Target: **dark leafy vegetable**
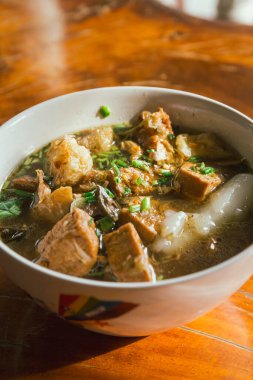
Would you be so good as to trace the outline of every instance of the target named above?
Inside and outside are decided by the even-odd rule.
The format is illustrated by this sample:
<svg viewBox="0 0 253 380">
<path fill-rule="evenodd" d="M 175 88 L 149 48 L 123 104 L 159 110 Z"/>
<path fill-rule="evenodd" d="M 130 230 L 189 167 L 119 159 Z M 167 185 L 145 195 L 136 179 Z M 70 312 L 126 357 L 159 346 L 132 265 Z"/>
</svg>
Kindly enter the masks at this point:
<svg viewBox="0 0 253 380">
<path fill-rule="evenodd" d="M 30 203 L 32 202 L 34 198 L 34 194 L 32 193 L 21 190 L 15 189 L 5 189 L 0 192 L 0 219 L 15 217 L 19 216 L 22 212 L 22 207 L 25 202 L 29 202 Z"/>
<path fill-rule="evenodd" d="M 6 194 L 7 194 L 16 196 L 20 198 L 27 198 L 32 199 L 34 198 L 34 194 L 33 193 L 22 190 L 16 189 L 7 189 L 5 190 Z"/>
<path fill-rule="evenodd" d="M 15 199 L 12 199 L 8 200 L 0 202 L 0 219 L 15 217 L 20 215 L 22 211 L 22 204 L 21 200 Z"/>
</svg>

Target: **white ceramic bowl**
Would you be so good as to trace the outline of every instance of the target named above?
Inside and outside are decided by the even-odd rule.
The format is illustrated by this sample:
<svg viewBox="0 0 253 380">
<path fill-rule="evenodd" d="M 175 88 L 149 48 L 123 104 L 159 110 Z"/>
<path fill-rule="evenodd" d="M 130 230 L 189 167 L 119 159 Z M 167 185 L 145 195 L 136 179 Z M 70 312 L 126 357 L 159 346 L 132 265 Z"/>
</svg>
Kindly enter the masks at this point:
<svg viewBox="0 0 253 380">
<path fill-rule="evenodd" d="M 52 271 L 34 264 L 16 253 L 0 241 L 0 262 L 11 279 L 33 297 L 52 311 L 79 324 L 88 329 L 107 334 L 123 336 L 140 336 L 163 331 L 178 325 L 188 322 L 212 309 L 241 286 L 253 272 L 253 247 L 251 246 L 239 254 L 223 263 L 197 273 L 163 281 L 155 284 L 145 283 L 112 283 L 76 278 Z M 204 97 L 184 92 L 157 88 L 139 87 L 118 87 L 89 90 L 62 96 L 45 102 L 29 109 L 13 118 L 0 128 L 0 185 L 22 159 L 36 149 L 64 134 L 95 126 L 126 121 L 144 109 L 153 110 L 162 105 L 171 116 L 173 122 L 179 125 L 196 129 L 215 132 L 238 150 L 253 165 L 253 135 L 252 120 L 235 110 L 225 105 Z M 112 111 L 108 118 L 101 120 L 96 116 L 98 108 L 103 104 L 108 105 Z"/>
</svg>

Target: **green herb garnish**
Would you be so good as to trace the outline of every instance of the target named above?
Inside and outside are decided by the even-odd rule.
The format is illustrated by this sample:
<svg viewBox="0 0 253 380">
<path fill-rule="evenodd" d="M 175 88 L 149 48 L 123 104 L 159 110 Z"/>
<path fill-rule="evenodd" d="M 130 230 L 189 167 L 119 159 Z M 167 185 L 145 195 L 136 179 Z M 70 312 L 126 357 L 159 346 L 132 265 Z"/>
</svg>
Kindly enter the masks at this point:
<svg viewBox="0 0 253 380">
<path fill-rule="evenodd" d="M 129 187 L 125 187 L 124 194 L 126 196 L 130 194 L 131 194 L 131 189 Z"/>
<path fill-rule="evenodd" d="M 206 175 L 215 173 L 215 169 L 212 167 L 204 167 L 206 168 L 201 168 L 200 171 L 201 174 Z"/>
<path fill-rule="evenodd" d="M 192 156 L 187 160 L 190 162 L 195 163 L 199 163 L 201 160 L 201 158 L 197 156 Z"/>
<path fill-rule="evenodd" d="M 134 126 L 122 123 L 121 124 L 117 124 L 113 126 L 113 131 L 117 134 L 121 136 L 125 136 L 130 134 L 136 127 Z"/>
<path fill-rule="evenodd" d="M 116 159 L 112 161 L 112 164 L 115 164 L 120 167 L 128 167 L 128 164 L 124 161 L 121 159 Z"/>
<path fill-rule="evenodd" d="M 111 217 L 110 216 L 106 216 L 101 219 L 97 221 L 99 228 L 102 232 L 108 232 L 112 231 L 115 225 L 115 223 Z"/>
<path fill-rule="evenodd" d="M 164 176 L 166 177 L 160 178 L 158 179 L 153 181 L 152 184 L 154 186 L 165 186 L 163 185 L 170 186 L 171 184 L 171 180 L 172 176 L 166 176 L 168 177 Z"/>
<path fill-rule="evenodd" d="M 3 201 L 0 202 L 0 219 L 19 216 L 21 214 L 22 210 L 21 205 L 22 207 L 22 201 L 14 198 L 15 199 L 11 199 Z"/>
<path fill-rule="evenodd" d="M 121 183 L 121 178 L 119 176 L 115 176 L 114 179 L 117 184 Z"/>
<path fill-rule="evenodd" d="M 159 175 L 161 175 L 165 177 L 172 177 L 173 175 L 171 171 L 169 170 L 164 169 L 160 169 L 159 171 Z"/>
<path fill-rule="evenodd" d="M 114 163 L 113 162 L 112 167 L 114 171 L 117 176 L 120 176 L 121 172 L 120 174 L 120 170 L 118 166 Z"/>
<path fill-rule="evenodd" d="M 16 189 L 5 189 L 4 191 L 7 195 L 11 195 L 16 196 L 20 198 L 32 198 L 34 197 L 34 193 L 29 192 L 27 191 Z"/>
<path fill-rule="evenodd" d="M 103 188 L 109 197 L 114 198 L 115 198 L 115 194 L 107 188 Z"/>
<path fill-rule="evenodd" d="M 136 205 L 130 205 L 129 208 L 129 212 L 132 213 L 139 212 L 140 210 L 140 205 L 138 204 Z"/>
<path fill-rule="evenodd" d="M 143 183 L 143 181 L 141 177 L 138 177 L 136 181 L 137 186 L 138 185 L 142 185 Z"/>
<path fill-rule="evenodd" d="M 172 140 L 175 139 L 175 135 L 173 133 L 169 133 L 167 136 L 168 140 Z"/>
<path fill-rule="evenodd" d="M 99 271 L 95 272 L 92 272 L 87 274 L 87 276 L 91 278 L 101 277 L 106 273 L 103 271 Z"/>
<path fill-rule="evenodd" d="M 149 171 L 148 165 L 151 165 L 148 162 L 140 160 L 132 160 L 131 163 L 133 167 L 140 169 L 144 171 Z"/>
<path fill-rule="evenodd" d="M 93 216 L 92 218 L 91 216 L 90 219 L 88 223 L 89 226 L 93 224 L 94 220 Z"/>
<path fill-rule="evenodd" d="M 41 166 L 42 163 L 42 166 L 45 159 L 46 155 L 46 154 L 50 146 L 50 144 L 48 144 L 38 151 L 32 154 L 26 158 L 20 166 L 19 170 L 16 173 L 16 177 L 19 177 L 24 175 L 32 169 L 33 169 L 37 168 Z"/>
<path fill-rule="evenodd" d="M 90 204 L 95 202 L 96 200 L 96 189 L 92 190 L 93 191 L 83 193 L 82 196 L 85 200 L 86 203 Z"/>
<path fill-rule="evenodd" d="M 92 155 L 94 165 L 101 170 L 107 169 L 111 169 L 113 164 L 115 164 L 120 167 L 125 167 L 129 166 L 129 164 L 128 155 L 120 151 L 118 147 L 117 146 L 113 146 L 110 151 L 104 152 L 99 153 L 95 155 Z"/>
<path fill-rule="evenodd" d="M 104 118 L 108 117 L 111 113 L 111 111 L 109 107 L 104 105 L 102 105 L 99 110 L 98 112 L 99 112 L 100 117 Z"/>
<path fill-rule="evenodd" d="M 155 149 L 147 149 L 147 151 L 146 149 L 147 153 L 157 152 L 156 151 Z"/>
<path fill-rule="evenodd" d="M 195 166 L 190 167 L 191 170 L 195 172 L 198 172 L 203 175 L 206 175 L 215 173 L 215 169 L 213 167 L 209 167 L 205 166 L 205 163 L 203 162 L 200 164 L 198 164 Z"/>
<path fill-rule="evenodd" d="M 144 199 L 143 197 L 140 208 L 141 211 L 145 211 L 149 210 L 151 205 L 150 201 L 150 197 L 145 197 Z"/>
</svg>

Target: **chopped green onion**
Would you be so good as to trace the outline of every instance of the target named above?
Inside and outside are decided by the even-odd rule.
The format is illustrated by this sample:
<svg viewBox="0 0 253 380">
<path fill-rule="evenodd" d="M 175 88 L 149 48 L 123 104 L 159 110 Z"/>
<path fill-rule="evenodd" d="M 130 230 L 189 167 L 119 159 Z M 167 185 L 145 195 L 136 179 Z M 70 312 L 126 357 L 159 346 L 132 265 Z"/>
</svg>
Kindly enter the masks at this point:
<svg viewBox="0 0 253 380">
<path fill-rule="evenodd" d="M 156 150 L 154 149 L 147 149 L 148 154 L 149 153 L 156 152 Z"/>
<path fill-rule="evenodd" d="M 188 160 L 189 162 L 198 163 L 202 160 L 198 157 L 196 156 L 191 156 Z"/>
<path fill-rule="evenodd" d="M 117 134 L 121 136 L 127 136 L 129 135 L 135 130 L 136 126 L 134 126 L 127 124 L 121 123 L 123 124 L 118 124 L 114 126 L 113 127 L 113 131 Z"/>
<path fill-rule="evenodd" d="M 83 193 L 82 195 L 85 200 L 86 203 L 94 203 L 96 201 L 96 197 L 95 192 L 96 194 L 96 189 L 95 189 L 92 191 Z"/>
<path fill-rule="evenodd" d="M 115 161 L 115 165 L 116 164 L 120 167 L 128 167 L 128 164 L 124 161 L 120 159 L 116 159 Z"/>
<path fill-rule="evenodd" d="M 166 176 L 162 178 L 159 178 L 159 179 L 152 182 L 152 185 L 155 186 L 161 186 L 165 185 L 170 186 L 171 182 L 171 176 L 167 177 Z"/>
<path fill-rule="evenodd" d="M 120 174 L 120 169 L 118 167 L 114 162 L 112 165 L 112 167 L 114 171 L 117 176 L 120 176 L 121 172 Z"/>
<path fill-rule="evenodd" d="M 104 275 L 106 273 L 103 271 L 98 272 L 100 271 L 96 272 L 88 273 L 87 276 L 91 278 L 98 277 L 100 277 Z"/>
<path fill-rule="evenodd" d="M 113 146 L 110 151 L 104 152 L 99 153 L 95 155 L 92 155 L 94 165 L 100 169 L 102 170 L 104 169 L 108 169 L 112 168 L 112 165 L 115 164 L 120 167 L 125 167 L 129 166 L 128 155 L 120 151 L 118 147 L 117 146 Z"/>
<path fill-rule="evenodd" d="M 140 205 L 136 204 L 138 205 L 130 205 L 129 208 L 129 212 L 133 213 L 141 211 L 140 210 Z"/>
<path fill-rule="evenodd" d="M 115 194 L 107 188 L 104 188 L 104 189 L 107 194 L 108 195 L 112 198 L 115 198 Z"/>
<path fill-rule="evenodd" d="M 143 181 L 141 177 L 138 177 L 136 181 L 137 186 L 138 185 L 142 185 L 143 183 Z"/>
<path fill-rule="evenodd" d="M 168 140 L 171 140 L 175 139 L 175 135 L 173 133 L 169 133 L 167 137 L 168 137 Z"/>
<path fill-rule="evenodd" d="M 143 197 L 141 204 L 141 208 L 140 206 L 141 211 L 146 211 L 150 209 L 150 205 L 151 205 L 150 201 L 150 197 L 145 197 L 144 199 Z"/>
<path fill-rule="evenodd" d="M 114 132 L 118 133 L 125 130 L 128 126 L 128 128 L 130 127 L 123 123 L 120 124 L 117 124 L 113 126 L 113 128 Z"/>
<path fill-rule="evenodd" d="M 141 160 L 132 160 L 131 163 L 133 167 L 140 169 L 144 171 L 149 171 L 149 169 L 147 165 L 150 165 L 146 162 Z"/>
<path fill-rule="evenodd" d="M 203 161 L 201 164 L 197 164 L 196 166 L 191 166 L 190 169 L 195 172 L 198 172 L 203 175 L 206 175 L 215 173 L 215 168 L 211 167 L 207 167 Z"/>
<path fill-rule="evenodd" d="M 117 184 L 121 183 L 121 178 L 119 176 L 115 176 L 114 179 Z"/>
<path fill-rule="evenodd" d="M 88 225 L 92 225 L 94 221 L 94 218 L 91 217 L 88 223 Z"/>
<path fill-rule="evenodd" d="M 104 105 L 102 105 L 99 110 L 99 115 L 103 118 L 104 118 L 108 117 L 111 113 L 111 111 L 109 107 Z"/>
<path fill-rule="evenodd" d="M 212 167 L 204 167 L 206 168 L 201 168 L 200 171 L 201 174 L 205 175 L 215 173 L 215 169 Z"/>
<path fill-rule="evenodd" d="M 169 177 L 173 176 L 172 172 L 169 170 L 164 169 L 160 169 L 159 171 L 159 175 L 161 175 L 165 177 Z"/>
<path fill-rule="evenodd" d="M 124 194 L 125 196 L 131 194 L 131 189 L 128 187 L 126 187 L 124 191 Z"/>
<path fill-rule="evenodd" d="M 115 223 L 111 217 L 107 216 L 106 216 L 101 219 L 97 221 L 97 223 L 99 227 L 102 232 L 109 232 L 114 228 L 115 224 Z"/>
</svg>

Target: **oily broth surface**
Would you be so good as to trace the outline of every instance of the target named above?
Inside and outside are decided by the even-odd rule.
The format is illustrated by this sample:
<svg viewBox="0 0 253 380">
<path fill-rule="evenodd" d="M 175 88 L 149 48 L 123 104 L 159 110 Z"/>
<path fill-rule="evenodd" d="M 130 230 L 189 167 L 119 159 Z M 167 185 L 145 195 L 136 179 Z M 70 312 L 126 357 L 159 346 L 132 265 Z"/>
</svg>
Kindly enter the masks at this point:
<svg viewBox="0 0 253 380">
<path fill-rule="evenodd" d="M 165 279 L 184 275 L 208 268 L 232 257 L 244 249 L 252 243 L 253 239 L 252 233 L 253 229 L 253 214 L 249 214 L 243 221 L 232 223 L 228 223 L 221 228 L 217 228 L 213 235 L 200 240 L 196 235 L 196 241 L 192 244 L 184 249 L 177 257 L 166 259 L 164 255 L 153 253 L 149 247 L 147 248 L 149 256 L 159 279 Z M 30 260 L 34 260 L 38 258 L 36 251 L 36 245 L 52 227 L 49 223 L 45 223 L 41 221 L 34 221 L 29 215 L 29 210 L 26 210 L 22 215 L 14 219 L 0 220 L 0 227 L 13 228 L 13 229 L 28 226 L 28 231 L 25 237 L 19 241 L 13 241 L 5 243 L 10 247 L 24 257 Z M 162 220 L 164 211 L 170 209 L 192 213 L 197 212 L 199 208 L 203 206 L 203 202 L 201 203 L 183 198 L 175 195 L 168 194 L 161 196 L 153 196 L 153 202 L 157 206 Z M 33 175 L 35 169 L 45 169 L 42 155 L 40 159 L 26 171 L 26 175 Z M 225 174 L 226 180 L 238 173 L 245 171 L 245 167 L 227 168 Z M 22 168 L 21 164 L 16 171 L 9 176 L 8 181 L 12 180 Z M 109 275 L 103 280 L 115 281 L 115 277 Z M 82 134 L 78 132 L 78 137 Z"/>
</svg>

